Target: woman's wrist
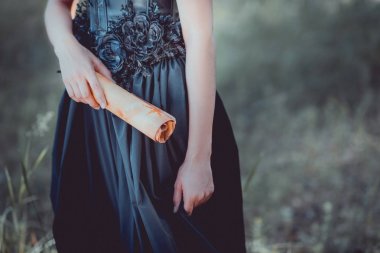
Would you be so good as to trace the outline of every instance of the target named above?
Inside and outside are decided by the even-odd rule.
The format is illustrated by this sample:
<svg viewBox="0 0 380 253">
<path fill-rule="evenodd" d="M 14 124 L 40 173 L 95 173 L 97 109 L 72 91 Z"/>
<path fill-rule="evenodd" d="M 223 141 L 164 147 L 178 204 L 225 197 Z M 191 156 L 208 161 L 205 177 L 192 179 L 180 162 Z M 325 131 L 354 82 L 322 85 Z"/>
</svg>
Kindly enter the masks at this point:
<svg viewBox="0 0 380 253">
<path fill-rule="evenodd" d="M 71 34 L 68 34 L 63 37 L 62 37 L 56 41 L 53 46 L 54 46 L 54 51 L 57 57 L 59 57 L 64 51 L 65 53 L 65 49 L 69 46 L 77 43 L 77 40 L 74 35 L 70 33 Z"/>
<path fill-rule="evenodd" d="M 191 162 L 198 161 L 209 161 L 211 158 L 211 150 L 207 150 L 207 151 L 197 149 L 199 150 L 188 150 L 186 154 L 185 161 Z"/>
</svg>

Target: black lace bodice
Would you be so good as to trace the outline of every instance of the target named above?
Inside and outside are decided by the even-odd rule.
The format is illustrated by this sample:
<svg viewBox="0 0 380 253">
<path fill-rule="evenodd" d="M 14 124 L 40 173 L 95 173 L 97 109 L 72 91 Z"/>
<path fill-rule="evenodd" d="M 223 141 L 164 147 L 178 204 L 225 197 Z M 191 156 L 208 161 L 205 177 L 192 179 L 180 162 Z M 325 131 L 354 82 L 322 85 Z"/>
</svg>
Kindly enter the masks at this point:
<svg viewBox="0 0 380 253">
<path fill-rule="evenodd" d="M 114 80 L 120 85 L 130 90 L 131 79 L 136 73 L 141 73 L 145 76 L 150 75 L 152 69 L 150 66 L 164 58 L 173 57 L 186 57 L 185 48 L 178 11 L 175 0 L 84 0 L 77 3 L 76 13 L 73 23 L 73 32 L 78 41 L 85 46 L 101 59 L 104 64 L 111 70 Z"/>
</svg>

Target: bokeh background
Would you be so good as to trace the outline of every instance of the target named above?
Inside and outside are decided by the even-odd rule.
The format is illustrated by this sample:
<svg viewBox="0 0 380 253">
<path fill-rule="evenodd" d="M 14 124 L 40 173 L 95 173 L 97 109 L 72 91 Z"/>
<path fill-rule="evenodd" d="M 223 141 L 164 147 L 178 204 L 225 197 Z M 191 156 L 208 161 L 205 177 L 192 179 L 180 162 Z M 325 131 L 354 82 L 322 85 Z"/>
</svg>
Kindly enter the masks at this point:
<svg viewBox="0 0 380 253">
<path fill-rule="evenodd" d="M 239 147 L 243 185 L 246 234 L 248 252 L 380 252 L 380 121 L 380 1 L 370 0 L 214 0 L 214 25 L 217 42 L 217 86 L 231 119 Z M 52 213 L 49 198 L 51 149 L 59 100 L 64 88 L 60 74 L 56 73 L 59 63 L 47 38 L 42 17 L 47 0 L 20 1 L 2 0 L 0 6 L 0 252 L 55 252 L 51 232 Z"/>
</svg>

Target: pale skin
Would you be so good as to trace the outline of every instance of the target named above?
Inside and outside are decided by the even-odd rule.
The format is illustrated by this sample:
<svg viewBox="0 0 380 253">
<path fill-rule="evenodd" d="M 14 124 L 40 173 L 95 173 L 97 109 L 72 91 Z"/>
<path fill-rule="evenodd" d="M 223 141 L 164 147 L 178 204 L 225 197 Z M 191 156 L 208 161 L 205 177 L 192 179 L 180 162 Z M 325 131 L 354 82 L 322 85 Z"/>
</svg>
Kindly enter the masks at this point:
<svg viewBox="0 0 380 253">
<path fill-rule="evenodd" d="M 183 197 L 185 211 L 191 216 L 194 208 L 208 201 L 214 191 L 214 186 L 211 167 L 212 128 L 214 111 L 216 90 L 215 65 L 215 43 L 213 31 L 213 23 L 212 0 L 177 0 L 177 2 L 183 34 L 186 46 L 186 78 L 189 101 L 189 132 L 188 145 L 185 160 L 179 169 L 175 184 L 175 188 L 173 200 L 176 210 Z"/>
<path fill-rule="evenodd" d="M 177 211 L 181 200 L 183 200 L 185 210 L 190 216 L 196 207 L 208 201 L 214 192 L 214 184 L 211 166 L 212 129 L 216 91 L 215 64 L 215 44 L 213 30 L 212 0 L 177 0 L 183 35 L 186 47 L 186 79 L 189 102 L 189 133 L 188 144 L 185 159 L 178 172 L 174 186 L 173 205 L 173 212 Z M 95 70 L 112 80 L 111 72 L 107 68 L 99 59 L 77 41 L 72 33 L 70 8 L 73 0 L 48 0 L 45 12 L 45 24 L 48 36 L 59 62 L 64 84 L 69 96 L 77 102 L 85 103 L 96 109 L 105 108 L 107 102 L 100 84 L 95 75 Z"/>
</svg>

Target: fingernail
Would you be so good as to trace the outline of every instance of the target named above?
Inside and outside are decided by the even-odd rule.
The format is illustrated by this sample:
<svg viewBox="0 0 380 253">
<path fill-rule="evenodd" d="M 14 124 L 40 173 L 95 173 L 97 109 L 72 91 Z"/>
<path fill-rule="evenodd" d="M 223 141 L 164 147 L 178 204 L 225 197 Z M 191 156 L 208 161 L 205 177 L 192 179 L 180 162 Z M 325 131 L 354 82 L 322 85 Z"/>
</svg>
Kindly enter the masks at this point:
<svg viewBox="0 0 380 253">
<path fill-rule="evenodd" d="M 178 207 L 176 206 L 174 206 L 173 211 L 173 213 L 176 213 L 178 209 Z"/>
<path fill-rule="evenodd" d="M 104 109 L 106 106 L 105 102 L 103 100 L 101 103 L 101 107 Z"/>
</svg>

